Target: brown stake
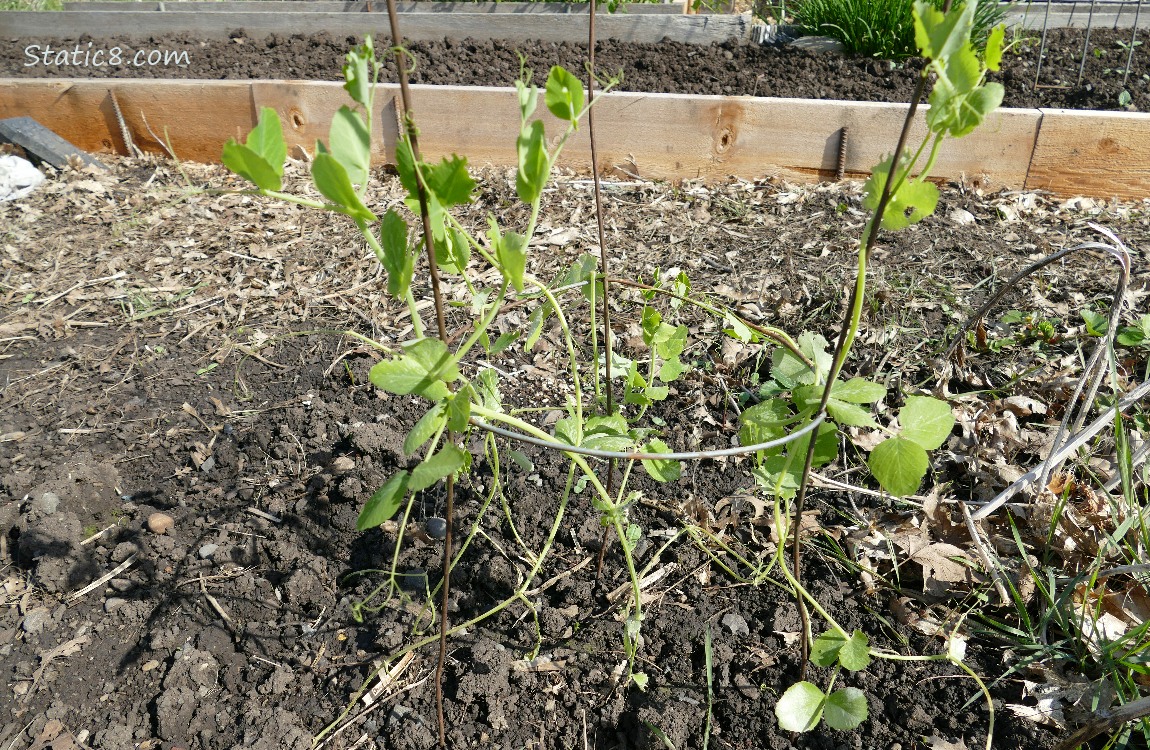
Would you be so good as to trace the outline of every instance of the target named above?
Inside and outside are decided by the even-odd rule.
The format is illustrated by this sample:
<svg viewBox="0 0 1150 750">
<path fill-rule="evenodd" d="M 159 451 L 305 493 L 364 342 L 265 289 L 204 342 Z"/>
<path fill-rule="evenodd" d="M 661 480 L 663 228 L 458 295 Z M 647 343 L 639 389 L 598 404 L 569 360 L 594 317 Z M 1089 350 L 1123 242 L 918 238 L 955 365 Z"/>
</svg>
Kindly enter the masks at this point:
<svg viewBox="0 0 1150 750">
<path fill-rule="evenodd" d="M 588 59 L 588 107 L 587 118 L 593 180 L 593 186 L 600 257 L 600 274 L 603 282 L 602 311 L 605 360 L 605 381 L 606 411 L 608 415 L 614 413 L 614 400 L 612 380 L 612 366 L 611 323 L 609 303 L 609 270 L 603 225 L 603 214 L 594 125 L 595 73 L 596 15 L 596 0 L 590 0 L 589 8 Z M 604 527 L 596 566 L 596 580 L 601 574 L 609 538 L 609 527 Z M 615 462 L 612 458 L 609 462 L 604 486 L 609 496 L 612 492 Z"/>
<path fill-rule="evenodd" d="M 445 516 L 446 526 L 443 556 L 443 577 L 440 616 L 440 630 L 439 651 L 436 672 L 436 705 L 440 748 L 446 748 L 446 732 L 443 705 L 443 679 L 447 651 L 448 611 L 453 533 L 454 476 L 449 475 L 446 481 Z M 411 104 L 405 53 L 402 48 L 402 41 L 394 0 L 387 0 L 387 5 L 393 46 L 404 113 L 403 118 L 406 136 L 409 140 L 416 165 L 422 161 Z M 421 171 L 417 168 L 415 172 L 426 256 L 428 261 L 439 337 L 442 342 L 448 340 L 437 264 L 434 251 L 434 242 L 428 205 L 427 191 Z M 446 440 L 453 441 L 455 435 L 449 431 Z"/>
</svg>

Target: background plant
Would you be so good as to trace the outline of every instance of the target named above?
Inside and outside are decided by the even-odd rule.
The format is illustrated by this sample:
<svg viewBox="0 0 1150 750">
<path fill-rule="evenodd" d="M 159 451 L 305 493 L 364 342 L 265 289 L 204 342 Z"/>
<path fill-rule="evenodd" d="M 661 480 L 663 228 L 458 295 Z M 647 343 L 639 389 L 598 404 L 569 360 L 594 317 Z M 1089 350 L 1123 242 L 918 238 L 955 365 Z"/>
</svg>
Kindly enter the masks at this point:
<svg viewBox="0 0 1150 750">
<path fill-rule="evenodd" d="M 917 54 L 913 14 L 914 0 L 792 0 L 788 10 L 793 13 L 796 23 L 808 34 L 829 36 L 840 41 L 848 53 L 892 60 L 901 60 Z M 973 0 L 976 4 L 971 36 L 977 48 L 983 46 L 991 30 L 1002 22 L 1008 7 L 995 0 Z M 937 10 L 943 7 L 943 0 L 931 0 Z"/>
</svg>

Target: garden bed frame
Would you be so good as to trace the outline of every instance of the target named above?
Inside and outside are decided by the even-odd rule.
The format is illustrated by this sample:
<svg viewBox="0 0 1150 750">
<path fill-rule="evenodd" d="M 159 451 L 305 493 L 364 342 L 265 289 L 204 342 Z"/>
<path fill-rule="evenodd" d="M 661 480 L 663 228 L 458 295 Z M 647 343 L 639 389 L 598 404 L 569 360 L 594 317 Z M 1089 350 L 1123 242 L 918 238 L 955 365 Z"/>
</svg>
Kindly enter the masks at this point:
<svg viewBox="0 0 1150 750">
<path fill-rule="evenodd" d="M 842 172 L 860 178 L 889 151 L 891 133 L 898 129 L 908 105 L 815 100 L 611 92 L 597 106 L 599 170 L 616 175 L 665 180 L 781 177 L 795 182 L 833 179 L 837 171 L 843 127 L 850 129 Z M 312 153 L 317 139 L 327 140 L 327 125 L 347 94 L 338 82 L 0 78 L 0 110 L 11 116 L 30 116 L 87 152 L 128 154 L 134 146 L 150 153 L 166 153 L 165 138 L 178 158 L 217 163 L 226 140 L 241 137 L 255 126 L 261 107 L 273 107 L 280 115 L 291 152 L 298 157 Z M 998 109 L 968 138 L 945 146 L 934 173 L 939 179 L 979 181 L 989 187 L 1047 191 L 1055 195 L 1134 199 L 1150 198 L 1150 114 L 1046 109 Z M 517 158 L 514 140 L 505 136 L 518 128 L 518 105 L 515 90 L 510 88 L 412 85 L 425 155 L 432 158 L 465 152 L 476 165 L 513 166 Z M 397 113 L 398 86 L 381 83 L 375 120 L 383 129 L 382 147 L 373 155 L 376 163 L 392 163 L 399 124 Z M 590 169 L 590 147 L 585 131 L 576 135 L 563 152 L 562 167 Z M 126 127 L 120 128 L 117 105 Z M 918 133 L 923 131 L 921 106 Z"/>
</svg>

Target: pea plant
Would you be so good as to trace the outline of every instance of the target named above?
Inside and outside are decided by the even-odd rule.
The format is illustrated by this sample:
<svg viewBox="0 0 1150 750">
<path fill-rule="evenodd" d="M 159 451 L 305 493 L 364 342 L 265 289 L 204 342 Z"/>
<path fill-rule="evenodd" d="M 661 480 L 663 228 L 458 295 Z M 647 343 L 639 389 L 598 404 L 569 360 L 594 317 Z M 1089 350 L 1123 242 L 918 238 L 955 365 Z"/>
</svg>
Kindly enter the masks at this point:
<svg viewBox="0 0 1150 750">
<path fill-rule="evenodd" d="M 827 417 L 812 440 L 794 443 L 757 454 L 755 475 L 760 484 L 777 497 L 798 497 L 793 518 L 801 517 L 803 497 L 811 469 L 834 460 L 839 426 L 879 429 L 888 434 L 871 452 L 867 464 L 878 483 L 893 496 L 908 495 L 918 488 L 929 467 L 928 452 L 942 445 L 955 423 L 948 404 L 932 397 L 909 396 L 898 414 L 898 429 L 882 428 L 865 407 L 885 397 L 885 387 L 859 378 L 840 380 L 843 365 L 859 329 L 863 304 L 868 256 L 879 229 L 900 230 L 934 213 L 939 189 L 928 179 L 945 139 L 968 135 L 1000 104 L 1004 93 L 1001 84 L 985 81 L 987 71 L 999 68 L 1005 29 L 999 25 L 989 35 L 981 58 L 971 41 L 976 4 L 972 1 L 954 10 L 942 11 L 922 0 L 914 4 L 915 40 L 926 62 L 895 153 L 876 166 L 864 187 L 864 205 L 873 211 L 860 243 L 856 281 L 843 330 L 833 355 L 825 351 L 826 341 L 807 333 L 798 340 L 813 368 L 800 363 L 791 352 L 775 351 L 773 381 L 767 387 L 779 394 L 743 412 L 741 436 L 744 440 L 768 436 L 790 424 L 818 415 Z M 802 587 L 799 571 L 798 522 L 794 522 L 791 570 L 779 558 L 779 567 L 797 593 L 808 643 L 809 623 L 804 604 L 809 603 L 831 628 L 814 639 L 810 657 L 817 666 L 833 668 L 826 690 L 804 679 L 788 688 L 775 707 L 782 727 L 799 732 L 813 729 L 822 718 L 833 729 L 852 729 L 867 717 L 865 696 L 855 688 L 832 689 L 841 670 L 860 671 L 875 657 L 901 660 L 907 657 L 873 648 L 862 631 L 848 632 Z M 929 78 L 934 81 L 926 122 L 928 131 L 914 153 L 903 156 L 910 123 Z M 954 638 L 946 654 L 915 659 L 949 659 L 977 678 L 962 662 L 962 642 Z M 782 529 L 784 520 L 776 502 L 776 525 Z"/>
<path fill-rule="evenodd" d="M 528 210 L 524 225 L 506 228 L 490 215 L 484 236 L 473 234 L 451 211 L 472 202 L 477 186 L 462 155 L 423 160 L 406 96 L 405 68 L 399 64 L 405 99 L 405 128 L 396 145 L 396 167 L 405 198 L 377 215 L 368 197 L 375 91 L 381 69 L 370 37 L 346 56 L 344 88 L 353 102 L 334 113 L 327 142 L 316 143 L 310 178 L 322 201 L 283 191 L 286 147 L 278 114 L 267 107 L 244 142 L 228 141 L 223 150 L 223 164 L 255 185 L 256 194 L 350 217 L 386 272 L 388 294 L 408 306 L 415 339 L 392 347 L 351 332 L 383 353 L 370 372 L 370 381 L 383 392 L 420 399 L 427 408 L 402 441 L 405 454 L 421 456 L 413 467 L 396 470 L 365 503 L 356 526 L 362 531 L 400 516 L 388 590 L 397 592 L 399 549 L 417 494 L 445 482 L 448 501 L 440 635 L 419 640 L 385 663 L 440 639 L 441 657 L 437 682 L 442 682 L 443 637 L 497 613 L 516 600 L 532 607 L 524 593 L 541 569 L 573 491 L 586 488 L 603 526 L 618 539 L 631 590 L 620 615 L 629 684 L 645 690 L 649 677 L 635 668 L 642 643 L 641 575 L 633 553 L 642 533 L 631 515 L 641 493 L 627 488 L 635 465 L 660 483 L 678 479 L 681 461 L 723 455 L 752 454 L 757 483 L 775 499 L 776 528 L 794 532 L 793 564 L 787 569 L 780 544 L 777 563 L 797 595 L 814 664 L 834 669 L 826 690 L 803 680 L 785 691 L 775 710 L 784 729 L 811 730 L 823 717 L 833 729 L 853 728 L 866 718 L 866 701 L 855 687 L 832 690 L 840 670 L 863 670 L 872 658 L 906 658 L 871 647 L 863 632 L 848 633 L 801 585 L 797 527 L 810 471 L 835 459 L 840 426 L 888 432 L 867 461 L 876 481 L 893 496 L 914 493 L 928 470 L 928 452 L 943 443 L 954 422 L 946 403 L 926 396 L 909 396 L 898 414 L 898 427 L 882 427 L 872 415 L 872 406 L 886 397 L 886 387 L 863 379 L 840 377 L 861 322 L 868 255 L 880 228 L 897 231 L 933 213 L 939 192 L 928 179 L 944 139 L 968 134 L 1002 101 L 1002 87 L 984 80 L 1001 56 L 1003 29 L 992 32 L 980 59 L 970 41 L 976 3 L 945 13 L 922 1 L 914 3 L 918 47 L 929 61 L 914 101 L 920 100 L 928 77 L 934 78 L 927 137 L 912 155 L 903 155 L 915 103 L 893 155 L 876 166 L 865 188 L 865 206 L 873 212 L 860 244 L 856 280 L 836 348 L 813 332 L 794 340 L 778 329 L 753 326 L 692 292 L 682 274 L 666 288 L 630 283 L 644 291 L 640 324 L 646 355 L 626 362 L 607 342 L 597 341 L 595 311 L 608 283 L 627 281 L 603 277 L 591 256 L 583 256 L 550 285 L 534 275 L 528 261 L 546 184 L 563 149 L 591 108 L 580 79 L 561 67 L 551 68 L 542 91 L 532 85 L 528 71 L 515 84 L 518 100 L 516 195 Z M 470 472 L 474 456 L 461 445 L 479 430 L 495 480 L 483 510 L 499 492 L 499 438 L 541 446 L 566 456 L 569 475 L 543 548 L 524 556 L 532 564 L 525 581 L 510 598 L 472 620 L 448 629 L 446 595 L 451 568 L 463 553 L 451 551 L 453 483 Z M 692 366 L 683 360 L 689 331 L 653 303 L 662 294 L 672 310 L 686 302 L 723 319 L 728 334 L 747 341 L 775 341 L 772 374 L 757 403 L 742 413 L 738 448 L 676 453 L 641 419 L 651 406 L 670 397 L 672 384 Z M 547 431 L 503 402 L 498 371 L 475 366 L 476 352 L 495 353 L 514 345 L 532 350 L 550 321 L 559 333 L 570 389 L 562 417 Z M 470 314 L 459 344 L 447 337 L 439 275 L 458 276 L 472 297 L 459 314 Z M 412 289 L 420 257 L 426 258 L 434 296 L 437 334 L 427 332 Z M 527 335 L 493 335 L 496 319 L 509 303 L 530 305 Z M 572 293 L 590 302 L 591 356 L 568 316 Z M 561 123 L 562 132 L 550 141 L 537 114 L 540 102 Z M 807 603 L 824 619 L 830 629 L 811 640 Z M 609 391 L 612 366 L 624 378 L 621 404 L 615 405 Z M 622 462 L 622 480 L 614 487 L 611 468 L 602 479 L 596 461 Z M 606 364 L 607 399 L 601 397 L 600 362 Z M 949 650 L 943 658 L 962 663 L 958 647 Z M 594 382 L 592 395 L 582 387 L 588 370 Z M 463 549 L 479 531 L 476 519 Z"/>
</svg>

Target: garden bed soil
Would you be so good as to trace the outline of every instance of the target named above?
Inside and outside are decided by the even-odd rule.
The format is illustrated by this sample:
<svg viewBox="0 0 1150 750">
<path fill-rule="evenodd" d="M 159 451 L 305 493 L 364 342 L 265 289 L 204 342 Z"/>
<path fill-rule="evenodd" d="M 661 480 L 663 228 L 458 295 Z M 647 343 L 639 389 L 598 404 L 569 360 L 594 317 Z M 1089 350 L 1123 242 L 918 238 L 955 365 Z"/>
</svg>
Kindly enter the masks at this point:
<svg viewBox="0 0 1150 750">
<path fill-rule="evenodd" d="M 164 161 L 114 159 L 112 173 L 66 172 L 23 200 L 0 205 L 0 548 L 5 606 L 0 611 L 0 746 L 15 748 L 305 748 L 354 699 L 380 659 L 415 641 L 427 622 L 417 590 L 355 620 L 351 608 L 384 578 L 396 540 L 394 525 L 357 533 L 356 515 L 376 487 L 408 459 L 400 443 L 423 408 L 411 398 L 383 395 L 366 378 L 378 354 L 340 331 L 353 330 L 392 345 L 411 336 L 404 308 L 388 300 L 375 262 L 349 223 L 246 195 L 188 194 L 180 172 Z M 681 749 L 702 747 L 706 717 L 705 632 L 714 639 L 712 749 L 982 747 L 988 711 L 970 681 L 951 665 L 879 662 L 838 682 L 864 689 L 871 715 L 855 732 L 816 731 L 800 737 L 779 729 L 772 709 L 780 692 L 799 677 L 797 609 L 782 586 L 739 584 L 684 538 L 659 548 L 687 518 L 764 559 L 773 545 L 745 460 L 690 464 L 679 483 L 656 486 L 635 472 L 646 498 L 632 517 L 644 530 L 638 560 L 665 574 L 648 587 L 640 662 L 652 682 L 645 694 L 624 685 L 619 601 L 607 595 L 626 581 L 617 544 L 608 553 L 602 578 L 594 576 L 601 527 L 585 495 L 575 496 L 529 597 L 539 624 L 522 602 L 450 639 L 445 688 L 449 747 L 660 748 L 653 725 Z M 607 240 L 618 277 L 650 279 L 657 269 L 683 268 L 695 284 L 760 322 L 832 336 L 863 223 L 858 184 L 797 187 L 775 183 L 669 186 L 607 183 Z M 936 217 L 880 241 L 872 294 L 851 371 L 908 387 L 930 381 L 946 336 L 999 280 L 1051 249 L 1095 237 L 1087 220 L 1111 225 L 1133 248 L 1150 245 L 1150 204 L 1053 203 L 1033 194 L 983 195 L 970 186 L 946 189 Z M 912 564 L 904 564 L 904 593 L 868 588 L 825 547 L 920 517 L 913 505 L 894 505 L 861 492 L 816 491 L 807 584 L 845 627 L 865 630 L 874 643 L 906 654 L 939 653 L 946 646 L 928 623 L 970 609 L 961 586 L 926 605 Z M 520 582 L 555 516 L 567 469 L 556 456 L 524 448 L 526 468 L 508 461 L 502 479 L 520 543 L 497 504 L 487 512 L 453 579 L 451 619 L 459 623 L 502 601 Z M 736 427 L 731 399 L 751 384 L 755 347 L 721 342 L 715 325 L 685 311 L 693 365 L 658 416 L 673 448 L 727 446 Z M 342 727 L 325 747 L 429 748 L 436 745 L 433 648 L 425 648 L 376 697 L 374 710 Z M 588 181 L 566 178 L 547 194 L 529 269 L 549 279 L 583 252 L 597 252 Z M 1070 332 L 1080 307 L 1109 296 L 1114 274 L 1105 259 L 1083 254 L 1021 286 L 1002 305 L 1040 312 Z M 972 411 L 1000 408 L 983 386 L 1015 379 L 1040 396 L 1074 358 L 1072 339 L 1060 352 L 977 355 L 971 366 L 983 381 L 951 380 Z M 565 392 L 556 330 L 550 326 L 537 349 L 494 356 L 508 404 L 560 406 Z M 996 684 L 995 748 L 1052 748 L 1061 734 L 1019 718 L 1006 704 L 1034 704 L 1017 675 Z M 399 567 L 407 582 L 438 581 L 440 545 L 421 529 L 442 512 L 443 494 L 434 488 L 418 498 Z M 935 462 L 951 496 L 976 500 L 1004 483 L 991 470 L 975 477 L 970 459 L 944 452 Z M 509 174 L 489 172 L 464 221 L 482 227 L 487 211 L 522 222 Z M 477 472 L 458 489 L 457 522 L 466 530 L 491 487 L 491 467 L 474 440 Z M 1012 664 L 1001 643 L 975 639 L 967 660 L 984 678 L 997 679 Z M 626 353 L 637 335 L 637 308 L 619 291 L 615 328 Z M 220 169 L 186 164 L 183 172 L 196 186 L 239 186 Z M 395 179 L 377 174 L 373 209 L 402 197 Z M 1136 303 L 1148 293 L 1146 256 L 1138 252 L 1132 296 Z M 852 456 L 823 473 L 859 482 Z M 512 308 L 496 324 L 510 330 L 524 325 L 525 311 Z M 174 522 L 164 535 L 148 529 L 155 512 Z M 464 300 L 463 285 L 448 277 L 446 295 Z M 302 190 L 298 167 L 289 166 L 288 189 Z"/>
<path fill-rule="evenodd" d="M 873 59 L 807 51 L 784 45 L 759 46 L 731 41 L 720 45 L 700 46 L 681 43 L 633 44 L 605 40 L 597 45 L 597 64 L 601 74 L 624 73 L 619 90 L 670 93 L 739 95 L 905 103 L 912 95 L 921 63 L 913 60 L 898 64 Z M 112 77 L 222 79 L 295 79 L 342 80 L 341 65 L 355 38 L 334 38 L 324 33 L 249 39 L 238 29 L 229 41 L 203 41 L 183 35 L 134 40 L 129 32 L 116 38 L 0 39 L 0 77 Z M 1082 29 L 1054 29 L 1049 33 L 1041 73 L 1035 87 L 1040 38 L 1036 33 L 1022 34 L 1004 58 L 1001 72 L 990 74 L 1007 88 L 1004 106 L 1110 110 L 1150 111 L 1150 54 L 1138 45 L 1124 85 L 1129 30 L 1092 29 L 1082 77 L 1078 76 L 1086 36 Z M 585 45 L 445 39 L 439 42 L 412 42 L 409 46 L 418 61 L 411 78 L 414 83 L 506 87 L 521 74 L 521 58 L 540 77 L 555 63 L 574 71 L 582 71 Z M 91 50 L 127 49 L 126 60 L 137 50 L 187 52 L 187 65 L 109 66 L 43 64 L 42 57 L 49 44 L 53 50 L 81 50 L 78 60 Z M 384 80 L 394 80 L 393 61 L 386 60 Z M 1123 90 L 1131 95 L 1128 106 L 1119 101 Z M 29 45 L 40 45 L 29 54 Z"/>
</svg>

